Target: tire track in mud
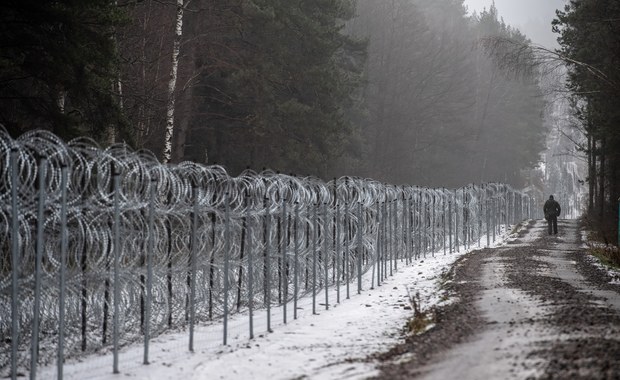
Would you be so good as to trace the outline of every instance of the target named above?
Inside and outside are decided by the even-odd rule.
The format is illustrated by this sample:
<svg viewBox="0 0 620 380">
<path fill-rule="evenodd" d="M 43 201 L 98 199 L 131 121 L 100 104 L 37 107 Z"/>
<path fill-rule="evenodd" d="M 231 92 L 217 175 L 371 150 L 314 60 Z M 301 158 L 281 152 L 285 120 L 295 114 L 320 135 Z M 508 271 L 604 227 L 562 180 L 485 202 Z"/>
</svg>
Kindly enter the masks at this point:
<svg viewBox="0 0 620 380">
<path fill-rule="evenodd" d="M 507 246 L 493 249 L 484 249 L 465 255 L 450 270 L 451 281 L 447 290 L 456 301 L 438 310 L 435 327 L 424 334 L 408 337 L 404 343 L 377 357 L 384 362 L 380 378 L 391 379 L 423 378 L 428 379 L 470 379 L 491 378 L 514 379 L 564 379 L 568 378 L 599 379 L 620 379 L 620 288 L 616 285 L 610 285 L 607 274 L 590 263 L 582 248 L 576 221 L 560 221 L 560 235 L 546 236 L 544 221 L 530 221 Z"/>
</svg>

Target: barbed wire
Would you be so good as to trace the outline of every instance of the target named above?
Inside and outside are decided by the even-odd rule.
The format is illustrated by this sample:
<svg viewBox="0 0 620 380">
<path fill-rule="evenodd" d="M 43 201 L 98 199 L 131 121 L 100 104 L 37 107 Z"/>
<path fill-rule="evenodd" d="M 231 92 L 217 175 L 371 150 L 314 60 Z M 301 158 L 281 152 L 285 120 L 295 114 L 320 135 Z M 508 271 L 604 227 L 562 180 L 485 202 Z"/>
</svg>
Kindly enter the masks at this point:
<svg viewBox="0 0 620 380">
<path fill-rule="evenodd" d="M 13 139 L 0 127 L 0 316 L 0 335 L 11 338 L 11 344 L 0 347 L 0 368 L 7 372 L 10 364 L 32 369 L 28 349 L 34 333 L 38 342 L 59 339 L 55 332 L 62 321 L 66 356 L 96 351 L 120 336 L 125 344 L 139 339 L 147 332 L 153 336 L 173 327 L 228 318 L 228 313 L 280 305 L 302 297 L 316 297 L 319 290 L 345 282 L 354 282 L 371 269 L 380 283 L 388 274 L 388 263 L 409 262 L 428 254 L 457 250 L 460 245 L 470 245 L 495 232 L 501 223 L 518 222 L 527 215 L 528 198 L 505 184 L 472 185 L 454 190 L 392 185 L 355 177 L 343 177 L 326 182 L 314 177 L 299 177 L 266 171 L 258 173 L 248 169 L 234 178 L 222 166 L 184 162 L 177 165 L 162 165 L 151 152 L 133 150 L 121 143 L 103 149 L 87 137 L 65 142 L 50 132 L 36 130 Z M 49 351 L 40 355 L 34 363 L 48 363 L 55 357 Z M 12 322 L 8 315 L 17 315 L 18 332 Z M 117 336 L 111 325 L 121 326 Z"/>
</svg>

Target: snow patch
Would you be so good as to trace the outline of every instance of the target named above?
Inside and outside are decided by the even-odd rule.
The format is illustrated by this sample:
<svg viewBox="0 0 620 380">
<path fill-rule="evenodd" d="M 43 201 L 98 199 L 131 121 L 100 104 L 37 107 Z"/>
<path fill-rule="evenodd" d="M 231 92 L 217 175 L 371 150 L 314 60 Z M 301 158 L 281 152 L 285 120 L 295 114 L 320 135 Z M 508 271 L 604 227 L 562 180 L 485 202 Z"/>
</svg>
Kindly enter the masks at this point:
<svg viewBox="0 0 620 380">
<path fill-rule="evenodd" d="M 290 303 L 288 324 L 284 324 L 281 316 L 282 308 L 272 307 L 272 333 L 267 332 L 264 320 L 264 310 L 257 310 L 255 316 L 255 339 L 249 340 L 243 331 L 247 325 L 247 315 L 237 314 L 229 322 L 229 328 L 232 332 L 227 346 L 212 343 L 222 336 L 221 324 L 196 326 L 195 352 L 188 352 L 188 333 L 183 331 L 165 334 L 152 340 L 150 346 L 150 365 L 142 365 L 143 345 L 135 345 L 124 348 L 120 354 L 120 371 L 123 378 L 152 380 L 173 379 L 267 379 L 271 380 L 296 378 L 347 379 L 363 379 L 377 375 L 376 363 L 366 358 L 371 354 L 387 350 L 403 340 L 405 322 L 414 315 L 408 294 L 419 294 L 422 309 L 427 310 L 438 305 L 453 302 L 442 290 L 440 280 L 457 258 L 487 242 L 484 235 L 480 245 L 472 245 L 468 251 L 463 247 L 459 248 L 460 253 L 442 253 L 429 254 L 407 266 L 401 261 L 394 274 L 372 290 L 370 274 L 365 275 L 362 294 L 356 294 L 356 286 L 351 285 L 351 298 L 345 299 L 345 285 L 341 286 L 341 303 L 330 305 L 329 311 L 323 306 L 313 316 L 310 298 L 300 300 L 298 304 L 299 319 L 293 321 Z M 112 353 L 96 354 L 67 362 L 64 369 L 65 379 L 89 379 L 118 380 L 120 375 L 112 373 Z M 41 367 L 38 372 L 39 378 L 56 379 L 56 366 Z M 500 234 L 491 247 L 506 245 L 506 236 Z M 336 289 L 330 289 L 330 304 L 336 300 Z"/>
</svg>

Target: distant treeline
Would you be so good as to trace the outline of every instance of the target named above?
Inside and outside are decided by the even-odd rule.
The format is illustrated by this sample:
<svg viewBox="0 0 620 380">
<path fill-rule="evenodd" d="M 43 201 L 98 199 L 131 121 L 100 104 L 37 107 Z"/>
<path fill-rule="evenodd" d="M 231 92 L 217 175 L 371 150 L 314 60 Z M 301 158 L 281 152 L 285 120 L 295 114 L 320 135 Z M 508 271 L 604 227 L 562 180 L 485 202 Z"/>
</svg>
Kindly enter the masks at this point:
<svg viewBox="0 0 620 380">
<path fill-rule="evenodd" d="M 568 89 L 572 97 L 576 115 L 581 121 L 580 126 L 587 137 L 587 145 L 580 147 L 587 154 L 588 162 L 589 201 L 587 206 L 591 216 L 600 221 L 607 241 L 616 242 L 618 219 L 618 203 L 620 195 L 620 2 L 616 0 L 571 0 L 562 11 L 558 12 L 553 28 L 560 34 L 561 53 L 569 68 Z"/>
<path fill-rule="evenodd" d="M 0 7 L 0 121 L 13 136 L 34 128 L 46 128 L 67 139 L 87 135 L 105 145 L 119 140 L 154 151 L 163 162 L 197 161 L 224 165 L 233 175 L 248 167 L 261 170 L 264 166 L 281 172 L 324 177 L 356 175 L 390 182 L 452 187 L 472 182 L 503 181 L 518 185 L 533 180 L 522 174 L 537 163 L 544 145 L 543 118 L 544 104 L 536 73 L 512 78 L 496 66 L 479 45 L 480 39 L 492 35 L 527 42 L 525 35 L 503 23 L 495 8 L 469 17 L 461 0 L 173 0 L 169 1 L 91 0 L 71 1 L 5 0 Z M 599 161 L 603 166 L 603 152 L 613 152 L 617 141 L 592 132 L 592 141 L 598 148 Z M 588 115 L 596 129 L 617 124 L 617 117 L 600 124 L 606 114 Z M 596 110 L 603 108 L 607 95 L 597 95 Z M 587 77 L 588 73 L 576 70 L 575 84 L 579 75 Z M 568 50 L 572 40 L 565 36 L 565 45 Z"/>
</svg>

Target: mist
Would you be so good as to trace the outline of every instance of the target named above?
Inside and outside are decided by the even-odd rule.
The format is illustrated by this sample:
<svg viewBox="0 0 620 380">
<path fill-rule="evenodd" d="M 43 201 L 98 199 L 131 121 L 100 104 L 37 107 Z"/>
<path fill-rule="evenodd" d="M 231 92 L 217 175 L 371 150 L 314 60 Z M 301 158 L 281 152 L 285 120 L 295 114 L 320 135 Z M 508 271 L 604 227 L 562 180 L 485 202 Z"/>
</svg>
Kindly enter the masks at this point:
<svg viewBox="0 0 620 380">
<path fill-rule="evenodd" d="M 342 170 L 393 183 L 411 183 L 424 186 L 449 187 L 470 183 L 491 182 L 506 182 L 521 186 L 535 181 L 529 170 L 536 165 L 545 144 L 543 120 L 544 102 L 535 74 L 518 78 L 500 69 L 480 46 L 481 38 L 499 36 L 525 42 L 527 38 L 518 31 L 503 24 L 494 8 L 471 15 L 458 2 L 442 1 L 403 0 L 386 3 L 369 0 L 359 0 L 356 17 L 351 23 L 350 32 L 356 37 L 368 40 L 366 67 L 367 84 L 364 90 L 364 108 L 369 116 L 360 122 L 365 154 L 354 170 Z"/>
<path fill-rule="evenodd" d="M 486 8 L 488 10 L 494 2 L 500 17 L 508 24 L 517 28 L 535 43 L 542 45 L 549 48 L 558 48 L 557 37 L 551 30 L 551 22 L 556 16 L 556 10 L 565 8 L 566 0 L 468 0 L 464 0 L 464 3 L 467 7 L 470 13 L 476 12 L 480 12 Z"/>
<path fill-rule="evenodd" d="M 49 75 L 41 79 L 40 88 L 57 89 L 59 83 L 78 83 L 62 96 L 64 109 L 58 110 L 58 96 L 46 95 L 34 108 L 25 95 L 0 106 L 0 121 L 13 136 L 35 128 L 46 128 L 67 140 L 87 134 L 104 145 L 122 141 L 154 153 L 162 162 L 174 164 L 189 161 L 221 166 L 234 176 L 249 168 L 257 172 L 266 169 L 301 176 L 315 176 L 328 181 L 335 177 L 356 176 L 397 184 L 456 188 L 470 183 L 503 182 L 522 187 L 536 181 L 531 171 L 539 162 L 545 146 L 544 101 L 536 72 L 518 78 L 499 67 L 481 46 L 481 38 L 498 36 L 524 43 L 533 36 L 505 25 L 502 18 L 511 25 L 539 24 L 549 28 L 556 1 L 497 1 L 497 9 L 478 3 L 449 0 L 380 0 L 280 1 L 272 0 L 228 2 L 203 0 L 187 2 L 182 16 L 166 3 L 121 1 L 103 20 L 107 22 L 124 19 L 128 22 L 91 31 L 116 30 L 115 47 L 108 46 L 103 35 L 100 49 L 90 49 L 91 56 L 80 50 L 85 33 L 72 35 L 76 43 L 45 47 L 59 50 L 50 55 L 84 57 L 80 67 L 105 66 L 110 70 L 93 72 L 93 80 L 83 80 L 59 62 L 52 65 L 30 45 L 16 43 L 21 34 L 6 34 L 15 57 L 28 56 L 42 61 L 20 67 L 21 72 L 6 70 L 6 99 L 32 92 L 34 87 L 23 78 L 37 77 L 32 67 L 47 67 Z M 33 21 L 33 33 L 48 33 Z M 100 24 L 97 20 L 85 24 L 85 28 Z"/>
</svg>

